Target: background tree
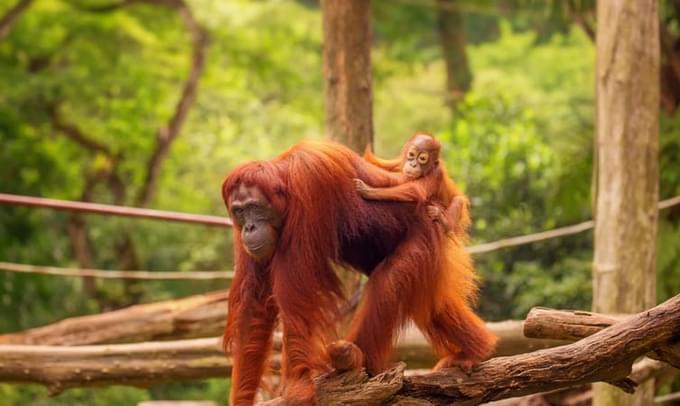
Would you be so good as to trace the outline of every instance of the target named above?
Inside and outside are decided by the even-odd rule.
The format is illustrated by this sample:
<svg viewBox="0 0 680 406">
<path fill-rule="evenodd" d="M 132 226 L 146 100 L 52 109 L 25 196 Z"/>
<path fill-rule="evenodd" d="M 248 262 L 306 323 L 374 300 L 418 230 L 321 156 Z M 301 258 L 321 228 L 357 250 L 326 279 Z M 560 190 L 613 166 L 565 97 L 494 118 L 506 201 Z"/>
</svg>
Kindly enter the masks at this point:
<svg viewBox="0 0 680 406">
<path fill-rule="evenodd" d="M 371 76 L 376 150 L 381 156 L 395 156 L 412 131 L 429 130 L 440 136 L 449 173 L 473 200 L 473 244 L 543 230 L 591 219 L 591 181 L 593 156 L 595 44 L 581 24 L 575 21 L 566 5 L 582 6 L 583 20 L 594 30 L 594 1 L 456 0 L 466 36 L 465 50 L 474 81 L 458 104 L 455 122 L 444 102 L 447 79 L 437 23 L 438 3 L 418 0 L 372 1 Z M 156 133 L 170 122 L 189 75 L 194 47 L 190 33 L 177 9 L 141 2 L 105 12 L 90 9 L 111 3 L 101 0 L 40 0 L 23 10 L 0 46 L 0 192 L 79 200 L 85 187 L 86 174 L 98 177 L 90 199 L 108 204 L 116 201 L 117 188 L 111 186 L 107 174 L 115 173 L 125 185 L 125 204 L 133 204 L 146 179 L 147 165 L 157 143 Z M 218 188 L 224 176 L 233 166 L 250 159 L 269 159 L 300 139 L 325 136 L 322 14 L 317 2 L 288 0 L 274 2 L 185 0 L 198 24 L 211 36 L 195 102 L 167 153 L 147 207 L 219 215 L 226 214 Z M 530 307 L 540 305 L 565 308 L 590 308 L 593 234 L 585 233 L 475 256 L 484 284 L 480 306 L 485 319 L 523 318 Z M 127 233 L 132 239 L 139 268 L 154 271 L 231 270 L 231 232 L 213 228 L 87 215 L 85 219 L 92 262 L 99 269 L 117 269 L 123 265 L 119 243 Z M 75 316 L 102 312 L 101 303 L 90 296 L 79 279 L 0 272 L 0 333 L 22 330 Z M 0 260 L 41 265 L 78 266 L 68 231 L 71 216 L 57 211 L 0 206 Z M 32 386 L 0 384 L 0 393 L 7 404 L 68 405 L 132 404 L 143 399 L 214 399 L 223 403 L 228 383 L 220 380 L 137 389 L 119 388 L 68 391 L 51 400 L 43 390 Z M 227 287 L 224 282 L 144 282 L 142 290 L 115 280 L 98 280 L 95 288 L 109 306 L 171 299 Z M 680 292 L 680 207 L 659 213 L 657 276 L 657 297 L 660 301 Z M 669 198 L 680 193 L 680 115 L 665 109 L 659 122 L 660 198 Z M 48 106 L 58 103 L 57 118 L 109 150 L 89 149 L 56 127 Z M 677 38 L 672 2 L 660 2 L 661 23 Z M 18 1 L 0 2 L 0 16 L 5 15 Z M 669 62 L 663 50 L 662 69 Z M 662 95 L 673 89 L 663 84 Z"/>
<path fill-rule="evenodd" d="M 599 2 L 597 12 L 597 127 L 595 241 L 593 272 L 593 310 L 602 313 L 632 313 L 652 307 L 656 301 L 656 255 L 657 205 L 659 190 L 658 152 L 659 80 L 660 51 L 657 1 L 642 2 L 630 0 L 619 2 Z M 654 385 L 652 381 L 644 385 L 632 396 L 605 384 L 594 384 L 594 405 L 648 405 L 653 403 Z"/>
<path fill-rule="evenodd" d="M 358 152 L 362 152 L 366 146 L 373 143 L 373 109 L 371 59 L 371 8 L 369 0 L 352 0 L 342 1 L 322 0 L 323 28 L 323 44 L 325 92 L 326 132 L 330 138 L 347 145 Z"/>
</svg>

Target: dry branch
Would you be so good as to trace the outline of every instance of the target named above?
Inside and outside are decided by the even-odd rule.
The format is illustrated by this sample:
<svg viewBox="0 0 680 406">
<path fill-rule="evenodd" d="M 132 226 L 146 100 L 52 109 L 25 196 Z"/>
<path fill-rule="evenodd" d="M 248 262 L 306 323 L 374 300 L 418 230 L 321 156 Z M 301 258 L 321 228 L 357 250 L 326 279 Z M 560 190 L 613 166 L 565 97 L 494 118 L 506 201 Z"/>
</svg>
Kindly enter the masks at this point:
<svg viewBox="0 0 680 406">
<path fill-rule="evenodd" d="M 135 306 L 107 313 L 71 318 L 49 325 L 11 334 L 0 335 L 0 344 L 33 344 L 65 346 L 100 344 L 107 344 L 180 339 L 217 336 L 222 333 L 227 310 L 227 291 L 192 296 L 182 299 Z M 514 355 L 567 343 L 566 341 L 525 338 L 522 331 L 524 323 L 520 321 L 488 322 L 488 327 L 499 339 L 496 355 Z M 430 368 L 436 360 L 427 341 L 418 330 L 411 328 L 405 331 L 398 344 L 396 359 L 406 362 L 409 368 Z"/>
<path fill-rule="evenodd" d="M 223 291 L 193 296 L 182 299 L 133 306 L 128 308 L 101 314 L 71 318 L 50 325 L 12 334 L 0 335 L 0 344 L 34 344 L 64 346 L 96 344 L 105 344 L 192 338 L 217 336 L 223 331 L 226 314 L 228 293 Z"/>
<path fill-rule="evenodd" d="M 137 344 L 127 344 L 96 346 L 64 347 L 13 345 L 0 345 L 0 382 L 14 382 L 37 383 L 47 386 L 51 394 L 57 394 L 68 388 L 79 386 L 120 385 L 146 386 L 161 382 L 190 380 L 221 376 L 227 376 L 231 370 L 231 364 L 221 351 L 220 340 L 215 338 L 166 342 L 152 342 Z"/>
<path fill-rule="evenodd" d="M 577 340 L 592 335 L 609 326 L 632 318 L 632 315 L 607 315 L 583 311 L 576 311 L 556 310 L 544 308 L 534 308 L 529 313 L 524 324 L 524 333 L 526 337 L 546 339 Z M 648 355 L 652 358 L 666 362 L 680 369 L 680 343 L 661 346 Z"/>
<path fill-rule="evenodd" d="M 494 358 L 480 364 L 467 373 L 455 368 L 416 376 L 403 377 L 400 367 L 373 378 L 368 386 L 368 376 L 358 374 L 321 377 L 318 382 L 318 393 L 326 399 L 330 390 L 336 403 L 347 405 L 409 404 L 428 405 L 460 404 L 471 405 L 600 381 L 612 383 L 629 392 L 634 390 L 635 382 L 628 378 L 634 360 L 658 347 L 677 339 L 680 334 L 680 294 L 663 304 L 611 326 L 576 343 L 515 356 Z M 394 393 L 387 389 L 400 386 L 399 390 Z M 350 384 L 335 385 L 339 380 Z M 365 391 L 370 388 L 370 395 Z"/>
<path fill-rule="evenodd" d="M 634 359 L 678 337 L 680 330 L 680 295 L 667 302 L 573 344 L 510 357 L 498 357 L 482 363 L 467 374 L 457 369 L 453 369 L 416 376 L 403 377 L 403 366 L 370 380 L 362 373 L 320 378 L 319 393 L 349 404 L 368 405 L 386 401 L 390 404 L 401 402 L 419 402 L 409 404 L 449 404 L 453 402 L 465 402 L 471 404 L 541 392 L 599 381 L 611 382 L 630 390 L 635 386 L 628 378 Z M 41 383 L 48 386 L 54 394 L 69 387 L 112 384 L 145 385 L 165 381 L 225 376 L 230 372 L 230 364 L 221 352 L 217 338 L 168 342 L 72 347 L 0 345 L 0 381 Z"/>
<path fill-rule="evenodd" d="M 569 406 L 590 405 L 592 401 L 592 391 L 589 384 L 583 386 L 564 388 L 549 392 L 529 395 L 496 401 L 485 404 L 487 406 L 533 406 L 554 405 Z M 646 382 L 651 379 L 673 375 L 678 371 L 669 365 L 663 362 L 653 360 L 645 357 L 644 359 L 634 364 L 630 378 L 639 384 Z"/>
</svg>

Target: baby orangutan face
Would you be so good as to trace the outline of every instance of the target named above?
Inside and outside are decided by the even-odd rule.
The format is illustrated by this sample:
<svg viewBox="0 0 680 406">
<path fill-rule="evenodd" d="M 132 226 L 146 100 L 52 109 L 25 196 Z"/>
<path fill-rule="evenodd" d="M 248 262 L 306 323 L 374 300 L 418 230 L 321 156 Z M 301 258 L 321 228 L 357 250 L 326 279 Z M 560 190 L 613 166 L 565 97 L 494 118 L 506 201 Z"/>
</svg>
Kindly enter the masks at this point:
<svg viewBox="0 0 680 406">
<path fill-rule="evenodd" d="M 409 178 L 416 179 L 428 175 L 438 165 L 438 161 L 440 150 L 440 145 L 432 136 L 425 134 L 416 134 L 409 142 L 406 147 L 406 152 L 403 160 L 402 173 Z"/>
</svg>

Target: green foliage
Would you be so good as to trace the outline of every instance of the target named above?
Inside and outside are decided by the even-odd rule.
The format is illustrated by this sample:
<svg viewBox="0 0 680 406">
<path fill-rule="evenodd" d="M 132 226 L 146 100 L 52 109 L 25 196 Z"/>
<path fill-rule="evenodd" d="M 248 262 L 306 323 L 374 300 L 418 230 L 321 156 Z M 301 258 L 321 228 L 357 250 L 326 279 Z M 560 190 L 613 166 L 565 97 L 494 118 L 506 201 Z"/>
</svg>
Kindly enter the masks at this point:
<svg viewBox="0 0 680 406">
<path fill-rule="evenodd" d="M 189 382 L 174 384 L 157 385 L 148 389 L 142 389 L 119 386 L 114 386 L 102 388 L 96 390 L 79 388 L 71 389 L 53 398 L 48 397 L 48 393 L 45 388 L 33 385 L 16 385 L 0 384 L 0 396 L 3 400 L 3 405 L 10 406 L 16 406 L 29 404 L 39 406 L 97 406 L 120 405 L 135 405 L 140 402 L 150 400 L 212 400 L 222 405 L 227 404 L 230 380 L 217 378 L 207 380 L 203 382 Z"/>
<path fill-rule="evenodd" d="M 391 68 L 376 90 L 376 125 L 378 154 L 395 157 L 410 132 L 421 129 L 434 132 L 443 142 L 443 155 L 451 177 L 460 184 L 473 201 L 473 243 L 489 241 L 544 230 L 585 220 L 590 217 L 590 179 L 592 155 L 593 75 L 594 49 L 588 38 L 578 30 L 571 30 L 565 35 L 556 35 L 546 42 L 537 42 L 535 34 L 514 32 L 508 23 L 501 21 L 498 41 L 467 47 L 475 78 L 471 91 L 458 106 L 452 123 L 449 118 L 449 111 L 440 98 L 445 80 L 442 62 L 414 64 L 411 70 Z M 590 304 L 589 270 L 592 241 L 588 233 L 481 255 L 475 259 L 485 282 L 481 306 L 486 317 L 498 319 L 524 316 L 528 307 L 537 304 L 560 307 L 588 308 Z M 377 50 L 377 64 L 382 67 L 384 55 Z"/>
<path fill-rule="evenodd" d="M 594 89 L 594 47 L 584 33 L 564 21 L 569 11 L 556 2 L 506 1 L 510 9 L 521 5 L 523 12 L 510 14 L 495 1 L 461 1 L 469 44 L 467 49 L 474 77 L 473 87 L 453 112 L 443 102 L 446 77 L 438 43 L 435 9 L 410 2 L 373 1 L 375 40 L 373 46 L 376 152 L 384 157 L 395 157 L 408 135 L 419 130 L 434 132 L 444 143 L 443 157 L 451 175 L 473 200 L 473 244 L 576 223 L 590 218 Z M 190 65 L 191 41 L 181 19 L 169 8 L 138 4 L 111 12 L 90 13 L 82 7 L 106 2 L 90 0 L 43 0 L 34 2 L 0 46 L 0 189 L 5 192 L 80 200 L 86 176 L 115 169 L 126 186 L 125 204 L 132 204 L 144 180 L 157 133 L 173 113 Z M 245 160 L 271 158 L 301 138 L 320 138 L 323 128 L 321 16 L 317 7 L 294 1 L 190 0 L 190 7 L 210 35 L 210 46 L 195 105 L 163 165 L 156 193 L 151 203 L 152 208 L 221 215 L 225 214 L 219 187 L 226 172 Z M 590 307 L 591 233 L 585 233 L 475 256 L 484 281 L 480 311 L 489 319 L 522 318 L 533 305 L 580 308 Z M 157 270 L 226 270 L 232 267 L 230 230 L 111 217 L 86 216 L 95 266 L 112 270 L 120 267 L 119 237 L 130 234 L 141 268 Z M 28 328 L 68 317 L 101 312 L 101 303 L 85 295 L 81 280 L 0 272 L 0 333 Z M 65 212 L 0 205 L 0 260 L 38 264 L 76 266 L 67 232 L 70 216 Z M 42 388 L 23 385 L 0 385 L 2 404 L 75 405 L 133 404 L 145 399 L 212 399 L 225 404 L 229 381 L 218 379 L 197 383 L 159 385 L 147 390 L 120 387 L 70 390 L 52 400 Z M 680 212 L 676 209 L 661 213 L 658 240 L 658 292 L 660 301 L 680 291 Z M 680 115 L 661 120 L 661 198 L 680 195 Z M 227 283 L 158 281 L 141 283 L 140 301 L 147 302 L 224 288 Z M 87 150 L 55 129 L 50 112 L 55 105 L 64 119 L 120 157 L 118 164 L 107 154 Z M 120 281 L 98 281 L 98 287 L 113 304 L 129 301 L 130 287 Z M 93 201 L 113 202 L 112 189 L 102 182 L 93 189 Z M 587 0 L 572 2 L 578 10 L 587 10 L 593 3 Z"/>
</svg>

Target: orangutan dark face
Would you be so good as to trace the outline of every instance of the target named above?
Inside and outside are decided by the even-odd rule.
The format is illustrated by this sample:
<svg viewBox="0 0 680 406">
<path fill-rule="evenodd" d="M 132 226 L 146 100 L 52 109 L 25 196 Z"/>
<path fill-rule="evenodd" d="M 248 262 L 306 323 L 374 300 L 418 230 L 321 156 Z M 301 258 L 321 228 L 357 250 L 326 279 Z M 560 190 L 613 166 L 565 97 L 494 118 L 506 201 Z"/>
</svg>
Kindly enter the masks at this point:
<svg viewBox="0 0 680 406">
<path fill-rule="evenodd" d="M 280 215 L 276 213 L 272 206 L 260 189 L 254 186 L 246 186 L 241 184 L 233 191 L 228 200 L 228 207 L 236 228 L 241 232 L 241 240 L 246 251 L 256 262 L 263 263 L 270 260 L 276 248 L 279 236 L 279 232 L 282 222 Z"/>
</svg>

